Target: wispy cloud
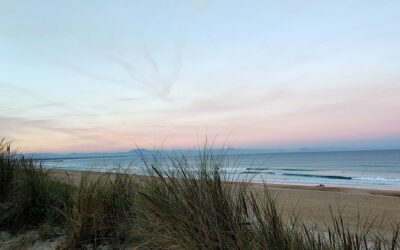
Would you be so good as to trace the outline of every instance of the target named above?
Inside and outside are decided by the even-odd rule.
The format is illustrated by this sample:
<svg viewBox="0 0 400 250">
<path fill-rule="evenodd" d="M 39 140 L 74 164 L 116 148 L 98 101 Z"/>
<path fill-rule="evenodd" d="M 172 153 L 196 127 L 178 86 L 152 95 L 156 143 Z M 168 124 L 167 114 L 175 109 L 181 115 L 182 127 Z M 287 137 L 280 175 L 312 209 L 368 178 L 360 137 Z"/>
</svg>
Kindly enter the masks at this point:
<svg viewBox="0 0 400 250">
<path fill-rule="evenodd" d="M 170 92 L 173 85 L 174 81 L 176 81 L 179 76 L 181 69 L 182 65 L 182 61 L 179 47 L 176 51 L 175 61 L 174 65 L 174 69 L 171 75 L 169 76 L 162 76 L 157 62 L 153 57 L 149 50 L 145 50 L 145 54 L 144 52 L 145 57 L 149 63 L 152 67 L 153 71 L 153 79 L 155 88 L 160 95 L 161 96 L 168 96 Z"/>
<path fill-rule="evenodd" d="M 174 83 L 179 77 L 182 62 L 181 59 L 180 50 L 177 49 L 175 60 L 172 64 L 175 66 L 172 72 L 168 72 L 168 76 L 161 73 L 160 67 L 158 62 L 149 50 L 145 49 L 143 53 L 145 61 L 147 62 L 151 69 L 152 73 L 147 77 L 137 72 L 132 65 L 127 59 L 108 53 L 103 53 L 106 59 L 121 68 L 126 72 L 126 76 L 120 75 L 112 75 L 101 73 L 94 69 L 90 69 L 75 62 L 73 63 L 64 60 L 51 55 L 46 52 L 41 51 L 40 55 L 52 64 L 64 69 L 78 74 L 93 80 L 97 83 L 107 84 L 114 84 L 126 88 L 138 87 L 153 96 L 163 99 L 168 99 L 169 96 Z M 97 56 L 102 56 L 102 54 L 98 54 Z"/>
<path fill-rule="evenodd" d="M 18 94 L 14 95 L 14 99 L 17 98 L 25 97 L 30 99 L 29 105 L 24 104 L 16 105 L 15 104 L 9 105 L 6 103 L 2 103 L 2 108 L 10 110 L 14 112 L 18 111 L 22 111 L 26 112 L 29 110 L 49 108 L 55 107 L 60 111 L 71 113 L 75 115 L 91 116 L 92 114 L 86 111 L 74 107 L 69 103 L 62 102 L 60 101 L 56 101 L 48 97 L 37 91 L 31 89 L 27 87 L 21 87 L 20 84 L 15 84 L 4 82 L 0 82 L 0 89 L 6 92 L 13 92 Z"/>
<path fill-rule="evenodd" d="M 145 60 L 152 70 L 151 75 L 147 76 L 147 77 L 137 71 L 128 60 L 122 57 L 109 53 L 104 53 L 106 57 L 112 62 L 116 64 L 122 68 L 127 74 L 132 83 L 134 83 L 138 85 L 147 92 L 157 97 L 164 99 L 168 99 L 169 96 L 174 83 L 179 77 L 182 65 L 181 52 L 180 47 L 177 47 L 173 62 L 170 63 L 173 65 L 173 70 L 164 75 L 160 69 L 159 63 L 150 51 L 145 46 L 142 51 L 143 56 Z"/>
</svg>

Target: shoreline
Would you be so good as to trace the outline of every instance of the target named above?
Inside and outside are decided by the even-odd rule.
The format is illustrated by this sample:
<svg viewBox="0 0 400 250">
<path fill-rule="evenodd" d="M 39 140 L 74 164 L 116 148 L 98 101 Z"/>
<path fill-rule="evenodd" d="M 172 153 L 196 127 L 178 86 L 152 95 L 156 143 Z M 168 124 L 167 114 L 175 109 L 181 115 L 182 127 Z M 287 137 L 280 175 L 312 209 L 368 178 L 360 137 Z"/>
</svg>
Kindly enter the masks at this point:
<svg viewBox="0 0 400 250">
<path fill-rule="evenodd" d="M 271 184 L 266 183 L 269 189 L 276 198 L 277 206 L 282 213 L 289 219 L 293 210 L 300 213 L 299 215 L 305 223 L 311 225 L 332 224 L 332 213 L 337 216 L 339 211 L 342 213 L 343 220 L 347 223 L 350 228 L 356 229 L 360 222 L 375 220 L 375 224 L 370 228 L 379 232 L 392 232 L 393 226 L 400 223 L 400 191 L 381 190 L 326 186 L 322 187 L 301 185 Z M 79 182 L 82 173 L 97 175 L 103 174 L 105 172 L 93 171 L 65 170 L 56 169 L 50 169 L 49 173 L 61 181 L 68 179 L 76 184 Z M 249 190 L 256 193 L 262 197 L 264 192 L 264 184 L 258 183 L 249 183 Z M 361 221 L 356 221 L 358 217 Z"/>
<path fill-rule="evenodd" d="M 400 197 L 400 187 L 389 186 L 371 185 L 367 185 L 341 184 L 319 183 L 285 182 L 267 181 L 264 182 L 260 181 L 249 181 L 250 185 L 262 185 L 266 184 L 270 187 L 293 189 L 315 190 L 322 191 L 335 191 L 348 192 L 357 191 L 360 193 L 365 193 L 380 195 L 386 195 Z M 108 170 L 102 171 L 98 169 L 88 170 L 82 170 L 62 168 L 56 168 L 46 167 L 46 170 L 55 171 L 65 171 L 73 173 L 74 172 L 79 173 L 84 172 L 97 173 L 99 174 L 108 172 L 106 171 Z M 230 182 L 247 183 L 247 180 L 236 180 L 232 181 L 228 180 L 225 182 Z M 140 175 L 133 173 L 127 173 L 136 176 L 140 176 Z M 323 184 L 323 187 L 319 186 Z"/>
<path fill-rule="evenodd" d="M 342 190 L 358 190 L 361 192 L 366 192 L 385 195 L 386 193 L 391 195 L 396 194 L 393 196 L 400 196 L 400 189 L 396 187 L 389 186 L 367 185 L 340 184 L 339 185 L 335 184 L 315 183 L 302 183 L 298 182 L 298 183 L 293 182 L 289 183 L 279 182 L 266 182 L 269 186 L 284 187 L 291 189 L 306 189 L 308 190 L 317 189 L 321 191 L 326 191 L 330 190 L 332 191 L 341 189 Z M 261 182 L 251 182 L 257 184 L 264 184 Z M 322 187 L 319 185 L 323 185 Z"/>
</svg>

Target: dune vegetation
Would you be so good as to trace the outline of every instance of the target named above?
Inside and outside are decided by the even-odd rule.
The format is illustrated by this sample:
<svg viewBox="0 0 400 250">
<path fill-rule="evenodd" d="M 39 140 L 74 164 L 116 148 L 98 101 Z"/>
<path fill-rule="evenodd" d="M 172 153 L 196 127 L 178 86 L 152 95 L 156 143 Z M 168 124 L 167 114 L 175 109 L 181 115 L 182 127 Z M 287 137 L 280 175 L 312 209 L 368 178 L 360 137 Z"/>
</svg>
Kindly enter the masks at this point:
<svg viewBox="0 0 400 250">
<path fill-rule="evenodd" d="M 184 155 L 173 155 L 166 157 L 158 155 L 151 157 L 141 155 L 144 167 L 147 174 L 143 176 L 134 176 L 122 170 L 98 174 L 83 173 L 78 183 L 57 179 L 51 176 L 41 163 L 12 152 L 10 145 L 3 140 L 0 145 L 0 230 L 15 234 L 30 229 L 37 229 L 43 231 L 43 237 L 51 237 L 64 236 L 60 249 L 75 249 L 96 248 L 103 246 L 118 249 L 347 249 L 400 249 L 399 236 L 399 227 L 394 227 L 391 235 L 381 235 L 370 230 L 373 221 L 363 222 L 354 230 L 348 228 L 340 213 L 336 214 L 332 212 L 332 224 L 311 227 L 302 222 L 294 210 L 289 218 L 284 217 L 275 202 L 275 197 L 265 185 L 263 194 L 255 193 L 248 189 L 248 184 L 225 181 L 223 169 L 225 162 L 223 153 L 216 154 L 207 147 L 200 150 L 193 165 Z"/>
</svg>

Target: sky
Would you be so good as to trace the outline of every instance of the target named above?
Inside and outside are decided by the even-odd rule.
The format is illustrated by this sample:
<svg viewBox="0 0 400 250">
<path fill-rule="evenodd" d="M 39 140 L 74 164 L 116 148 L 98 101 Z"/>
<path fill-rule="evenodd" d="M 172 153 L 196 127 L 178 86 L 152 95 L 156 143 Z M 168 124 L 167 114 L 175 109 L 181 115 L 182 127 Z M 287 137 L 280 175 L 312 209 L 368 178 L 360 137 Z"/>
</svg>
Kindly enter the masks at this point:
<svg viewBox="0 0 400 250">
<path fill-rule="evenodd" d="M 159 1 L 51 0 L 31 1 L 0 0 L 0 137 L 5 137 L 22 151 L 45 152 L 110 151 L 129 150 L 138 146 L 173 148 L 191 147 L 201 143 L 205 137 L 217 138 L 233 147 L 250 148 L 329 147 L 376 148 L 400 148 L 400 1 L 341 1 L 284 0 L 280 1 Z"/>
</svg>

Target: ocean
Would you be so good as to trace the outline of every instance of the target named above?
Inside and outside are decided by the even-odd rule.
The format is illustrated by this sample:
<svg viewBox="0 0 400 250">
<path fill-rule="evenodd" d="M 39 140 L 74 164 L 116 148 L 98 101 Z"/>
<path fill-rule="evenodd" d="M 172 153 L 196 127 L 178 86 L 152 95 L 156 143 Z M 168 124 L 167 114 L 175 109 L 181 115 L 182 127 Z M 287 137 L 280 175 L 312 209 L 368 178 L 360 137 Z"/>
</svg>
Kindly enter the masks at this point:
<svg viewBox="0 0 400 250">
<path fill-rule="evenodd" d="M 317 185 L 365 188 L 388 190 L 400 190 L 400 150 L 373 150 L 367 151 L 325 152 L 277 153 L 257 154 L 227 154 L 225 157 L 225 163 L 221 170 L 226 173 L 227 178 L 244 181 L 276 183 L 277 184 L 310 185 Z M 44 166 L 48 168 L 56 168 L 72 170 L 85 170 L 104 171 L 116 169 L 118 167 L 125 169 L 129 167 L 129 171 L 134 173 L 143 174 L 143 165 L 139 157 L 113 157 L 81 158 L 73 159 L 69 158 L 61 159 L 49 159 L 44 162 Z M 190 155 L 187 162 L 193 162 L 194 158 Z"/>
</svg>

